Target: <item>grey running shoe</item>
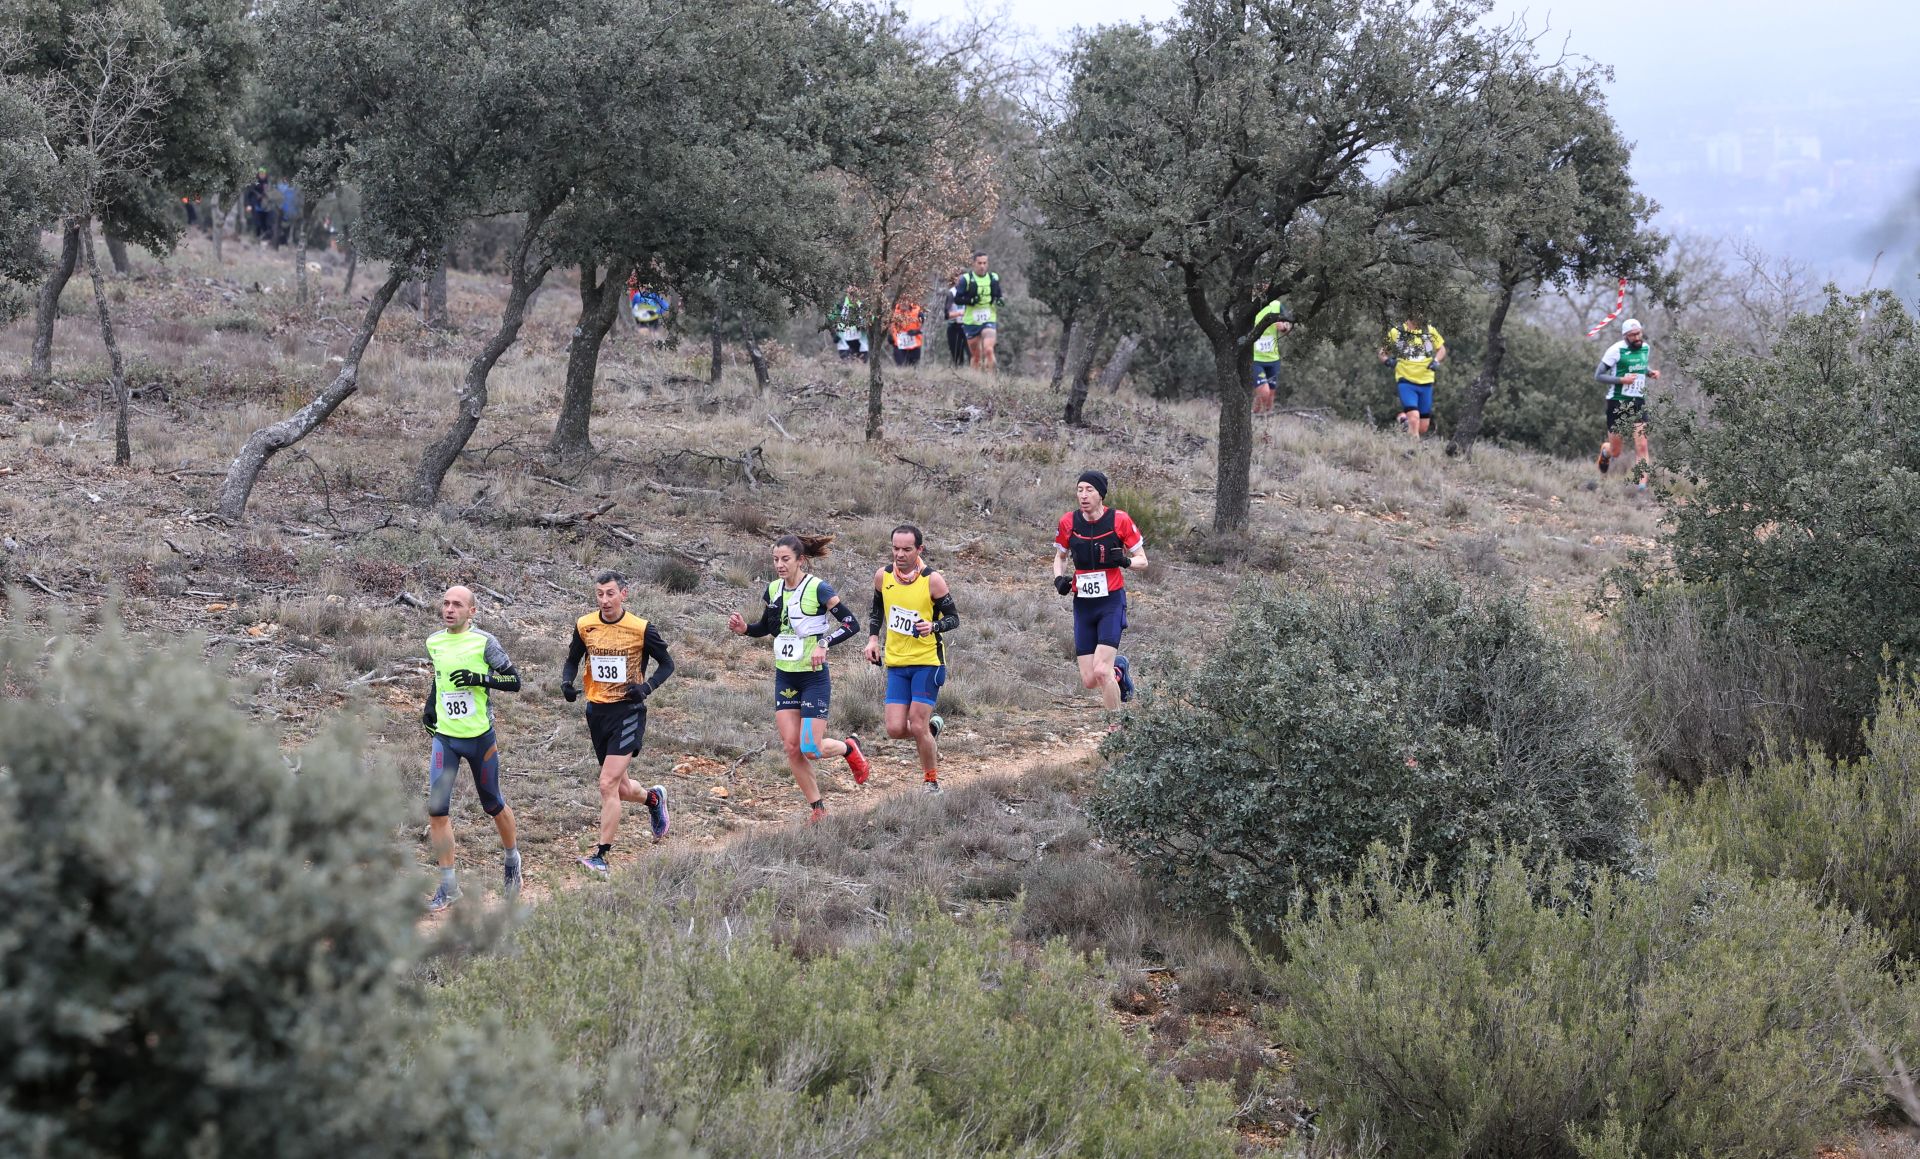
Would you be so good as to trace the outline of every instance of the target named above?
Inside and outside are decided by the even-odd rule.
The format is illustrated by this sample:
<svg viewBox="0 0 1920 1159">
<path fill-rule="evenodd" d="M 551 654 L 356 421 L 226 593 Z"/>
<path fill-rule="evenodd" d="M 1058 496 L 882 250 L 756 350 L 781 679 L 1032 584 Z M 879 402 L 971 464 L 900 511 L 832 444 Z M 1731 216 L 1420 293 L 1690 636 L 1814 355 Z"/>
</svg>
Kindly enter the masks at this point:
<svg viewBox="0 0 1920 1159">
<path fill-rule="evenodd" d="M 580 864 L 590 870 L 604 876 L 609 873 L 609 867 L 605 858 L 596 853 L 578 859 Z"/>
<path fill-rule="evenodd" d="M 522 882 L 521 866 L 518 861 L 504 863 L 504 880 L 503 887 L 505 897 L 511 900 L 517 897 L 520 891 Z"/>
<path fill-rule="evenodd" d="M 646 802 L 653 836 L 656 841 L 664 839 L 668 833 L 670 821 L 664 785 L 655 784 L 647 793 Z"/>
<path fill-rule="evenodd" d="M 928 779 L 923 782 L 923 791 L 928 795 L 941 795 L 943 791 L 942 787 L 937 779 Z"/>
<path fill-rule="evenodd" d="M 443 912 L 463 895 L 457 883 L 450 888 L 443 882 L 427 905 L 427 910 L 431 913 Z"/>
<path fill-rule="evenodd" d="M 1130 673 L 1130 663 L 1125 655 L 1116 655 L 1114 665 L 1120 694 L 1120 698 L 1123 703 L 1132 700 L 1134 693 L 1134 686 Z"/>
<path fill-rule="evenodd" d="M 943 719 L 939 714 L 930 715 L 929 722 L 930 734 L 936 738 L 940 735 L 944 725 Z"/>
</svg>

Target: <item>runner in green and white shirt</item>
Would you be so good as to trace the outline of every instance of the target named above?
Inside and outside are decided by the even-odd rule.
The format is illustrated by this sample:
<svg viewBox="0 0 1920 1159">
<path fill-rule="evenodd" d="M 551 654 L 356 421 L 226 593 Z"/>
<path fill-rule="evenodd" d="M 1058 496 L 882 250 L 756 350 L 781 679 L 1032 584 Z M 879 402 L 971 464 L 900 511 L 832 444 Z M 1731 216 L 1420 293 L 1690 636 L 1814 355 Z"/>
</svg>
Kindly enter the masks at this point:
<svg viewBox="0 0 1920 1159">
<path fill-rule="evenodd" d="M 1646 384 L 1651 379 L 1658 379 L 1661 373 L 1650 366 L 1651 346 L 1646 342 L 1642 324 L 1636 319 L 1628 319 L 1622 326 L 1623 337 L 1605 352 L 1595 373 L 1595 379 L 1609 386 L 1606 405 L 1607 432 L 1597 457 L 1597 467 L 1602 474 L 1608 473 L 1612 460 L 1624 457 L 1623 426 L 1632 423 L 1637 462 L 1634 471 L 1638 478 L 1637 487 L 1644 492 L 1652 465 L 1646 430 Z"/>
</svg>

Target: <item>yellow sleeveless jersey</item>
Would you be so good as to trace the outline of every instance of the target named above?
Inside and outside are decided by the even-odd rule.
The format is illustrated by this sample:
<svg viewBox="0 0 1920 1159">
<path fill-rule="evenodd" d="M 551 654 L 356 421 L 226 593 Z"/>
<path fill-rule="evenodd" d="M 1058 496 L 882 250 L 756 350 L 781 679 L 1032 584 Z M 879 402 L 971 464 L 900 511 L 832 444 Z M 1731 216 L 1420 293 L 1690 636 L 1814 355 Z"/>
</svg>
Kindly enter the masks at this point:
<svg viewBox="0 0 1920 1159">
<path fill-rule="evenodd" d="M 914 635 L 915 623 L 935 619 L 929 581 L 932 573 L 924 570 L 911 581 L 902 583 L 888 566 L 881 577 L 881 594 L 885 621 L 877 626 L 883 630 L 885 664 L 888 668 L 944 664 L 944 645 L 938 634 Z"/>
<path fill-rule="evenodd" d="M 644 677 L 645 656 L 644 651 L 647 621 L 628 611 L 615 623 L 604 622 L 597 611 L 578 617 L 576 630 L 587 651 L 584 681 L 585 694 L 589 702 L 603 704 L 618 702 L 624 698 L 629 683 L 639 683 Z"/>
</svg>

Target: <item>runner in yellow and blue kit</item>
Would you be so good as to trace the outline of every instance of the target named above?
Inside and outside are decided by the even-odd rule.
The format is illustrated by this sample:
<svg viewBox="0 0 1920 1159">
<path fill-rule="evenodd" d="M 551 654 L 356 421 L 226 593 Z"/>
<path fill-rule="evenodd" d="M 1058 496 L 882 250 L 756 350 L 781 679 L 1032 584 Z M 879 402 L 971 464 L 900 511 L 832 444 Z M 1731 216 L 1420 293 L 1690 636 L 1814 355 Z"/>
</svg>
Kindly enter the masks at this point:
<svg viewBox="0 0 1920 1159">
<path fill-rule="evenodd" d="M 1448 351 L 1440 333 L 1426 322 L 1424 315 L 1413 311 L 1402 326 L 1388 329 L 1386 346 L 1378 352 L 1382 363 L 1393 361 L 1401 416 L 1415 441 L 1431 429 L 1432 423 L 1435 373 L 1433 368 L 1445 360 Z"/>
<path fill-rule="evenodd" d="M 864 652 L 869 662 L 886 664 L 885 721 L 888 735 L 896 739 L 913 738 L 923 773 L 923 786 L 928 793 L 940 793 L 936 740 L 942 720 L 934 711 L 946 674 L 945 635 L 959 627 L 959 617 L 945 576 L 926 568 L 922 557 L 923 535 L 917 526 L 903 523 L 891 535 L 892 562 L 875 573 L 869 638 Z"/>
<path fill-rule="evenodd" d="M 760 620 L 750 624 L 736 612 L 727 620 L 730 632 L 754 638 L 774 636 L 776 728 L 796 783 L 810 807 L 809 824 L 819 821 L 827 813 L 812 766 L 813 760 L 844 756 L 857 784 L 866 783 L 871 771 L 854 734 L 841 741 L 825 735 L 825 723 L 830 707 L 830 675 L 826 665 L 828 648 L 856 636 L 860 625 L 829 584 L 808 572 L 807 561 L 825 555 L 833 537 L 785 535 L 774 541 L 771 558 L 777 577 L 767 585 Z"/>
<path fill-rule="evenodd" d="M 428 907 L 433 912 L 444 910 L 462 895 L 456 879 L 454 839 L 450 815 L 451 797 L 461 761 L 466 760 L 484 811 L 494 819 L 504 851 L 504 893 L 512 899 L 522 883 L 514 814 L 501 795 L 498 748 L 490 712 L 490 692 L 518 692 L 522 683 L 503 645 L 489 633 L 472 626 L 476 600 L 467 587 L 455 585 L 441 597 L 441 618 L 447 626 L 429 637 L 426 646 L 433 673 L 421 721 L 433 736 L 428 789 L 428 810 L 431 841 L 441 873 L 441 882 Z"/>
</svg>

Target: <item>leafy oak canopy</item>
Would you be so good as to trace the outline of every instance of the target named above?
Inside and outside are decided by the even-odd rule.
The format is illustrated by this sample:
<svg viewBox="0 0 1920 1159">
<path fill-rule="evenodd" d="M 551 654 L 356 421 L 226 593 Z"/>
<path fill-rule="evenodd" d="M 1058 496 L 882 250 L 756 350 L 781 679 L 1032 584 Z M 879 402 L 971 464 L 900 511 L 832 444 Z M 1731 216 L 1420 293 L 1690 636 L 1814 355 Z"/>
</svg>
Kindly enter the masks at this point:
<svg viewBox="0 0 1920 1159">
<path fill-rule="evenodd" d="M 47 205 L 54 199 L 52 158 L 45 147 L 44 90 L 29 79 L 11 73 L 22 45 L 0 40 L 0 323 L 11 321 L 28 309 L 28 291 L 39 279 L 45 264 L 40 239 Z"/>
<path fill-rule="evenodd" d="M 1050 223 L 1092 229 L 1125 258 L 1170 266 L 1188 310 L 1208 341 L 1221 408 L 1214 526 L 1227 531 L 1246 524 L 1251 453 L 1250 368 L 1253 317 L 1266 301 L 1283 298 L 1307 321 L 1334 299 L 1410 258 L 1414 214 L 1467 182 L 1479 137 L 1504 130 L 1503 120 L 1462 116 L 1502 71 L 1527 67 L 1532 49 L 1515 31 L 1487 28 L 1479 0 L 1191 0 L 1166 25 L 1107 28 L 1083 37 L 1072 50 L 1063 114 L 1043 137 L 1042 207 Z"/>
</svg>

